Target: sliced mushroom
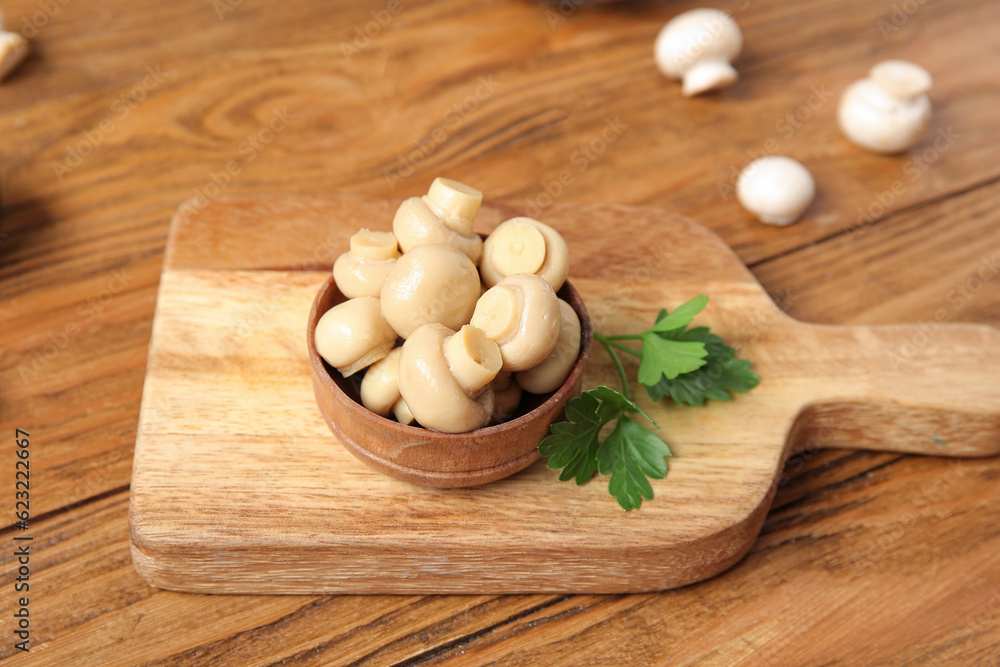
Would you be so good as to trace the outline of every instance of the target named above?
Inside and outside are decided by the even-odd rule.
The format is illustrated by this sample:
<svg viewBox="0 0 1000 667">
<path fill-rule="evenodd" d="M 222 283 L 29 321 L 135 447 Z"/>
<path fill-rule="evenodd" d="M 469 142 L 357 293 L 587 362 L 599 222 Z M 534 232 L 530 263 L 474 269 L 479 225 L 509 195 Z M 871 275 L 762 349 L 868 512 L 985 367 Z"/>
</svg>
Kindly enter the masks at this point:
<svg viewBox="0 0 1000 667">
<path fill-rule="evenodd" d="M 508 372 L 499 372 L 492 383 L 494 394 L 494 407 L 492 421 L 496 423 L 501 423 L 513 417 L 520 403 L 522 395 L 522 388 L 515 382 L 512 374 Z"/>
<path fill-rule="evenodd" d="M 453 330 L 469 322 L 481 292 L 479 275 L 474 264 L 467 256 L 452 246 L 440 244 L 428 244 L 415 247 L 398 259 L 389 273 L 381 292 L 381 304 L 384 317 L 402 338 L 407 338 L 419 327 L 428 323 L 440 323 Z"/>
<path fill-rule="evenodd" d="M 478 264 L 482 255 L 483 241 L 473 229 L 473 221 L 479 210 L 482 200 L 481 192 L 461 183 L 449 179 L 435 178 L 426 196 L 409 198 L 400 205 L 393 221 L 393 231 L 403 252 L 407 253 L 417 246 L 430 243 L 451 245 L 467 256 L 474 264 Z"/>
<path fill-rule="evenodd" d="M 335 262 L 333 268 L 334 279 L 339 290 L 350 299 L 363 296 L 378 297 L 388 275 L 399 256 L 397 242 L 392 233 L 372 231 L 362 229 L 350 238 L 350 251 L 340 255 Z"/>
<path fill-rule="evenodd" d="M 558 339 L 551 353 L 540 363 L 516 375 L 517 384 L 527 391 L 538 394 L 555 391 L 566 381 L 579 355 L 581 334 L 581 326 L 577 314 L 567 302 L 559 298 L 560 318 L 560 327 Z"/>
<path fill-rule="evenodd" d="M 569 269 L 569 253 L 567 244 L 558 231 L 548 225 L 529 217 L 516 217 L 503 222 L 489 235 L 484 244 L 480 269 L 484 283 L 491 288 L 507 276 L 520 273 L 534 274 L 544 278 L 556 292 L 561 288 L 567 277 Z"/>
<path fill-rule="evenodd" d="M 419 424 L 430 429 L 451 433 L 467 432 L 488 425 L 494 409 L 494 393 L 489 383 L 500 370 L 499 352 L 491 341 L 472 327 L 464 327 L 459 334 L 440 324 L 432 323 L 418 328 L 404 343 L 399 361 L 398 377 L 399 389 L 408 409 Z"/>
<path fill-rule="evenodd" d="M 549 283 L 535 274 L 515 274 L 504 278 L 495 286 L 486 291 L 476 304 L 471 323 L 499 345 L 503 361 L 502 370 L 512 372 L 525 370 L 537 364 L 547 357 L 554 347 L 559 335 L 560 321 L 558 299 Z"/>
<path fill-rule="evenodd" d="M 317 322 L 315 333 L 316 348 L 322 358 L 346 377 L 386 357 L 395 345 L 397 334 L 381 314 L 379 299 L 371 297 L 361 297 L 345 301 L 327 311 Z"/>
</svg>

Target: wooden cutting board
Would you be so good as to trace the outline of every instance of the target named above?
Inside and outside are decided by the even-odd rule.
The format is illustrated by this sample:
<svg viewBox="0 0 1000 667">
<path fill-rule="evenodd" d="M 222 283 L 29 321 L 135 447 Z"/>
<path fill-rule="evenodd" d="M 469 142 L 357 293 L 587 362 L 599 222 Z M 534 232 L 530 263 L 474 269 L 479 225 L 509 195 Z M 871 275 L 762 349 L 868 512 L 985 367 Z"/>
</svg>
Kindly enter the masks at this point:
<svg viewBox="0 0 1000 667">
<path fill-rule="evenodd" d="M 505 480 L 469 489 L 424 489 L 374 473 L 347 452 L 328 430 L 313 399 L 304 327 L 315 292 L 357 228 L 388 229 L 398 200 L 369 197 L 259 196 L 217 199 L 203 207 L 183 205 L 173 221 L 160 286 L 147 369 L 131 488 L 131 551 L 138 572 L 154 586 L 181 591 L 228 593 L 403 593 L 634 592 L 667 589 L 711 577 L 738 562 L 758 535 L 786 457 L 795 452 L 836 446 L 951 456 L 979 456 L 1000 454 L 1000 331 L 982 325 L 824 326 L 800 323 L 785 316 L 722 240 L 687 218 L 659 210 L 595 205 L 556 205 L 542 217 L 564 234 L 571 250 L 571 278 L 586 300 L 596 329 L 607 334 L 644 330 L 661 307 L 671 308 L 700 293 L 709 294 L 712 302 L 695 323 L 709 325 L 753 362 L 763 381 L 752 393 L 701 408 L 651 403 L 642 391 L 632 397 L 663 426 L 662 435 L 674 452 L 666 479 L 652 482 L 656 497 L 634 512 L 622 513 L 600 476 L 582 487 L 559 481 L 543 460 Z M 606 355 L 596 348 L 583 385 L 616 384 L 617 375 Z M 484 207 L 475 226 L 484 233 L 519 210 L 503 205 Z"/>
</svg>

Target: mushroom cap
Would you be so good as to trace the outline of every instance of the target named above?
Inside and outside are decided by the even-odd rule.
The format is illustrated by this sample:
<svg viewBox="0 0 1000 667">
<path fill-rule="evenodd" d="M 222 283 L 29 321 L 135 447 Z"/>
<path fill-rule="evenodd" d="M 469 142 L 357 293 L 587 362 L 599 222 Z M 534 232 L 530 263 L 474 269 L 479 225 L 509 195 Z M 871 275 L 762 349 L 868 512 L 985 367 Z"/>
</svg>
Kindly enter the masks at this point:
<svg viewBox="0 0 1000 667">
<path fill-rule="evenodd" d="M 561 234 L 551 226 L 530 217 L 514 217 L 500 224 L 487 238 L 483 247 L 483 254 L 480 266 L 483 282 L 489 287 L 496 286 L 504 277 L 518 273 L 532 273 L 545 279 L 556 292 L 560 289 L 568 276 L 569 268 L 569 248 Z"/>
<path fill-rule="evenodd" d="M 439 177 L 434 179 L 424 200 L 438 216 L 447 222 L 457 220 L 466 221 L 467 225 L 460 223 L 452 223 L 456 226 L 461 226 L 466 234 L 471 233 L 471 224 L 480 209 L 483 197 L 481 191 L 454 180 Z"/>
<path fill-rule="evenodd" d="M 379 299 L 371 297 L 362 297 L 342 302 L 324 313 L 317 323 L 315 333 L 315 342 L 317 351 L 323 359 L 346 377 L 387 356 L 394 346 L 397 334 L 381 315 Z"/>
<path fill-rule="evenodd" d="M 384 417 L 388 417 L 401 395 L 398 386 L 398 363 L 402 348 L 394 348 L 387 356 L 371 365 L 365 374 L 360 387 L 360 396 L 362 404 L 368 409 Z"/>
<path fill-rule="evenodd" d="M 451 245 L 427 244 L 415 247 L 398 259 L 386 279 L 381 292 L 381 303 L 383 316 L 402 338 L 407 338 L 419 327 L 428 323 L 440 323 L 452 329 L 457 329 L 469 322 L 481 292 L 479 275 L 474 264 L 465 254 Z"/>
<path fill-rule="evenodd" d="M 391 232 L 375 232 L 363 229 L 350 238 L 350 251 L 339 256 L 333 266 L 334 278 L 338 288 L 348 299 L 363 296 L 378 297 L 389 273 L 399 255 L 396 239 Z"/>
<path fill-rule="evenodd" d="M 843 133 L 853 142 L 876 152 L 892 154 L 907 150 L 920 140 L 931 120 L 931 103 L 925 92 L 931 85 L 930 75 L 921 67 L 902 61 L 885 61 L 871 68 L 871 77 L 859 80 L 847 87 L 841 96 L 838 108 L 838 123 Z"/>
<path fill-rule="evenodd" d="M 742 34 L 734 19 L 727 13 L 717 9 L 699 8 L 680 14 L 666 24 L 658 34 L 654 47 L 655 61 L 662 73 L 671 78 L 681 78 L 700 61 L 714 61 L 731 62 L 742 50 Z"/>
<path fill-rule="evenodd" d="M 560 315 L 560 328 L 557 342 L 548 356 L 538 364 L 517 374 L 516 381 L 523 389 L 532 393 L 540 394 L 555 391 L 566 381 L 579 355 L 581 335 L 581 326 L 578 315 L 565 300 L 559 299 Z"/>
<path fill-rule="evenodd" d="M 486 291 L 476 304 L 471 323 L 483 331 L 499 345 L 503 361 L 502 370 L 512 372 L 523 371 L 539 363 L 548 356 L 556 344 L 560 328 L 560 316 L 559 301 L 551 287 L 544 279 L 533 274 L 515 274 L 504 278 L 495 286 Z"/>
<path fill-rule="evenodd" d="M 815 197 L 815 183 L 809 171 L 800 163 L 790 158 L 782 156 L 768 156 L 751 162 L 738 176 L 736 189 L 738 199 L 743 206 L 762 221 L 770 224 L 785 225 L 796 222 Z"/>
<path fill-rule="evenodd" d="M 480 395 L 474 399 L 464 391 L 452 373 L 444 354 L 444 342 L 456 332 L 440 324 L 432 323 L 418 328 L 404 343 L 399 361 L 398 377 L 401 395 L 410 412 L 419 424 L 427 428 L 448 433 L 461 433 L 483 427 L 489 423 L 494 407 L 494 396 L 492 388 L 488 384 Z"/>
<path fill-rule="evenodd" d="M 467 212 L 468 206 L 458 207 L 457 202 L 449 200 L 443 204 L 439 204 L 425 196 L 407 198 L 398 208 L 393 221 L 393 231 L 403 252 L 408 253 L 415 247 L 425 244 L 444 244 L 453 246 L 465 254 L 474 264 L 478 264 L 482 253 L 483 242 L 481 237 L 473 231 L 471 219 L 455 216 L 442 218 L 438 212 L 444 212 L 443 206 L 451 206 Z"/>
</svg>

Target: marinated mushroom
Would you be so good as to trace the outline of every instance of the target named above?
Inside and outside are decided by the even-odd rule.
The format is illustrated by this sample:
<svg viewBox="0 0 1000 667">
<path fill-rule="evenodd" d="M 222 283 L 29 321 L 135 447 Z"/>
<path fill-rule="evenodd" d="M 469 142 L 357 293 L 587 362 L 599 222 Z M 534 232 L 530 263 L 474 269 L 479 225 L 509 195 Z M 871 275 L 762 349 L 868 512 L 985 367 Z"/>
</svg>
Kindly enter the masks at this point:
<svg viewBox="0 0 1000 667">
<path fill-rule="evenodd" d="M 347 377 L 386 357 L 395 345 L 397 334 L 381 314 L 379 299 L 371 297 L 362 297 L 342 302 L 324 313 L 317 323 L 315 331 L 315 342 L 317 351 L 324 360 Z"/>
<path fill-rule="evenodd" d="M 522 395 L 522 388 L 515 382 L 512 374 L 508 372 L 499 372 L 492 383 L 494 395 L 494 406 L 492 422 L 501 423 L 512 418 L 520 402 Z"/>
<path fill-rule="evenodd" d="M 795 160 L 782 156 L 768 156 L 751 162 L 740 174 L 737 180 L 737 197 L 741 204 L 763 222 L 776 225 L 788 225 L 798 220 L 812 201 L 815 194 L 815 183 L 807 168 Z"/>
<path fill-rule="evenodd" d="M 479 263 L 482 254 L 483 240 L 473 229 L 473 221 L 479 210 L 482 200 L 481 192 L 461 183 L 449 179 L 435 178 L 426 196 L 409 198 L 400 205 L 393 220 L 393 232 L 403 252 L 408 253 L 415 247 L 425 244 L 445 244 L 453 246 L 463 253 L 475 264 Z"/>
<path fill-rule="evenodd" d="M 378 297 L 388 275 L 399 256 L 397 242 L 392 233 L 373 231 L 362 229 L 351 237 L 349 251 L 339 256 L 333 265 L 333 275 L 338 288 L 349 299 L 363 296 Z"/>
<path fill-rule="evenodd" d="M 502 370 L 512 372 L 525 370 L 537 364 L 547 357 L 554 347 L 558 337 L 560 328 L 559 301 L 550 285 L 538 275 L 521 273 L 505 277 L 496 285 L 485 292 L 476 304 L 471 323 L 499 345 L 503 361 Z"/>
<path fill-rule="evenodd" d="M 569 252 L 567 244 L 558 231 L 546 224 L 529 217 L 516 217 L 503 222 L 488 236 L 484 244 L 480 269 L 484 283 L 489 287 L 495 286 L 506 276 L 521 273 L 534 274 L 544 278 L 556 292 L 561 288 L 567 277 L 569 269 Z"/>
<path fill-rule="evenodd" d="M 395 348 L 387 356 L 369 367 L 362 381 L 360 389 L 360 395 L 363 406 L 383 417 L 387 417 L 391 414 L 402 424 L 411 424 L 414 420 L 400 393 L 398 383 L 398 363 L 402 348 Z"/>
<path fill-rule="evenodd" d="M 895 153 L 905 151 L 919 141 L 931 120 L 931 105 L 926 93 L 931 88 L 932 78 L 928 72 L 915 64 L 899 60 L 889 60 L 877 64 L 869 71 L 869 77 L 852 83 L 842 94 L 838 109 L 838 121 L 841 129 L 850 140 L 863 147 L 882 153 Z"/>
<path fill-rule="evenodd" d="M 420 425 L 434 430 L 451 433 L 467 432 L 488 425 L 494 409 L 494 394 L 490 383 L 499 371 L 501 363 L 499 351 L 495 343 L 473 327 L 467 326 L 457 333 L 445 326 L 436 322 L 419 327 L 404 343 L 399 361 L 398 382 L 401 395 L 412 415 Z"/>
<path fill-rule="evenodd" d="M 738 78 L 738 73 L 730 64 L 742 50 L 742 35 L 738 26 L 729 14 L 716 9 L 700 8 L 681 13 L 662 28 L 655 41 L 654 52 L 656 64 L 663 74 L 674 79 L 683 78 L 683 93 L 688 97 L 733 84 Z"/>
<path fill-rule="evenodd" d="M 559 299 L 560 317 L 560 329 L 556 344 L 548 356 L 538 364 L 516 375 L 517 384 L 526 391 L 539 394 L 555 391 L 566 381 L 579 355 L 581 335 L 581 327 L 579 318 L 574 310 L 566 301 Z"/>
<path fill-rule="evenodd" d="M 479 275 L 474 264 L 466 255 L 452 246 L 440 244 L 428 244 L 415 247 L 398 259 L 386 279 L 381 292 L 381 306 L 384 317 L 402 338 L 407 338 L 419 327 L 428 323 L 440 323 L 453 330 L 469 322 L 481 292 Z"/>
<path fill-rule="evenodd" d="M 401 397 L 393 406 L 393 415 L 397 422 L 404 425 L 412 425 L 416 422 L 415 418 L 403 399 Z"/>
</svg>

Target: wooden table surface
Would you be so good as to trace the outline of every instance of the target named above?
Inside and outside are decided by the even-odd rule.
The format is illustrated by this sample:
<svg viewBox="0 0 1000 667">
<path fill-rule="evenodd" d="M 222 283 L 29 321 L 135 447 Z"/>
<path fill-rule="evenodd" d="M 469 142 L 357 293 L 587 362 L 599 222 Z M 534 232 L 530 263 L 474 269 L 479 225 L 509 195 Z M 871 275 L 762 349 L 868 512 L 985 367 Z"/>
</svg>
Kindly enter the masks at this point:
<svg viewBox="0 0 1000 667">
<path fill-rule="evenodd" d="M 542 217 L 551 201 L 643 204 L 690 215 L 723 236 L 788 314 L 813 323 L 924 322 L 924 332 L 898 351 L 902 362 L 935 336 L 940 322 L 1000 322 L 1000 4 L 987 0 L 716 0 L 739 21 L 746 39 L 737 86 L 690 100 L 652 66 L 652 41 L 663 22 L 696 3 L 651 0 L 613 5 L 541 4 L 524 0 L 151 1 L 11 0 L 3 5 L 7 26 L 31 37 L 32 56 L 0 89 L 3 212 L 0 221 L 0 423 L 5 433 L 0 657 L 14 665 L 297 665 L 998 664 L 1000 652 L 1000 460 L 936 458 L 842 450 L 808 452 L 789 462 L 762 535 L 744 561 L 717 578 L 678 590 L 649 595 L 419 596 L 199 596 L 151 589 L 133 570 L 128 547 L 129 480 L 146 359 L 168 224 L 180 202 L 225 192 L 420 194 L 437 174 L 475 184 L 492 200 L 511 200 Z M 913 59 L 933 72 L 934 121 L 924 140 L 908 154 L 889 158 L 867 153 L 843 139 L 834 122 L 839 91 L 880 59 Z M 810 166 L 820 193 L 803 221 L 787 229 L 762 226 L 739 207 L 731 193 L 735 175 L 749 159 L 768 153 L 788 154 Z M 14 527 L 15 433 L 30 432 L 31 520 L 27 531 Z M 18 545 L 30 544 L 30 654 L 14 648 Z"/>
</svg>

